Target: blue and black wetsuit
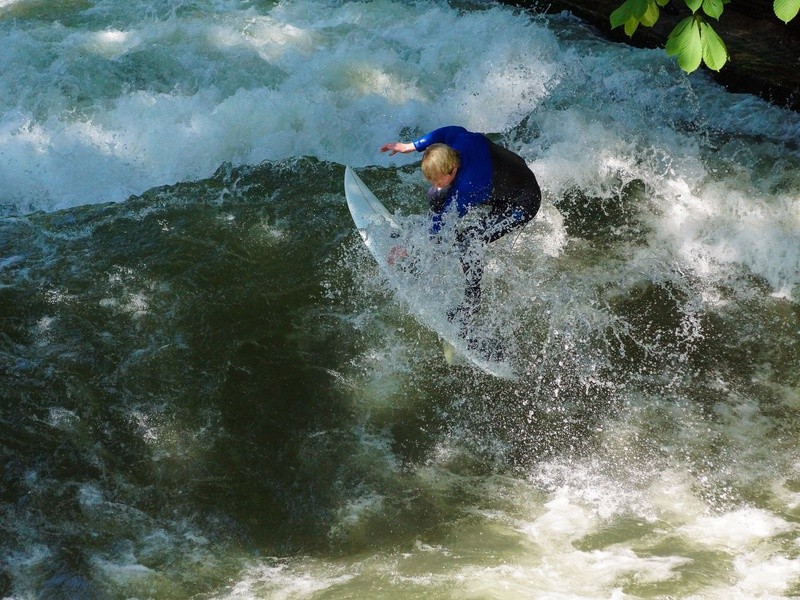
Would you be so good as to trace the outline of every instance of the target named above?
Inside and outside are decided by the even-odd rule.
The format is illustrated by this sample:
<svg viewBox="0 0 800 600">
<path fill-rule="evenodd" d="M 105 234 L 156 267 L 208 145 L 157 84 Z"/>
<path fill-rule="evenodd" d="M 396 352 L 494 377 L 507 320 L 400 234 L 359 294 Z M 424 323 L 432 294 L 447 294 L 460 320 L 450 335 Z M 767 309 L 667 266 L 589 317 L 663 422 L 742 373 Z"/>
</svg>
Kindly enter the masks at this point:
<svg viewBox="0 0 800 600">
<path fill-rule="evenodd" d="M 478 246 L 493 242 L 513 230 L 523 226 L 535 216 L 540 206 L 541 194 L 535 175 L 520 156 L 494 143 L 482 134 L 471 132 L 460 126 L 447 126 L 435 130 L 413 141 L 415 148 L 421 152 L 434 143 L 444 143 L 459 153 L 459 166 L 452 184 L 443 190 L 432 189 L 429 193 L 433 221 L 432 232 L 438 232 L 441 226 L 443 214 L 454 205 L 458 215 L 463 217 L 473 207 L 485 205 L 489 207 L 488 213 L 472 221 L 469 226 L 458 230 L 457 242 L 461 255 L 461 263 L 466 279 L 465 298 L 458 311 L 462 320 L 469 320 L 479 310 L 481 293 L 480 282 L 484 274 Z"/>
<path fill-rule="evenodd" d="M 511 218 L 505 231 L 493 233 L 485 242 L 494 241 L 512 229 L 526 223 L 533 218 L 539 209 L 541 194 L 536 178 L 523 159 L 514 153 L 494 143 L 482 134 L 471 132 L 460 126 L 447 126 L 435 130 L 413 141 L 415 147 L 420 153 L 435 143 L 442 143 L 458 151 L 460 164 L 455 179 L 449 187 L 431 195 L 431 204 L 434 231 L 439 231 L 443 214 L 454 203 L 459 216 L 463 217 L 473 206 L 487 205 L 491 207 L 491 219 L 494 223 Z"/>
</svg>

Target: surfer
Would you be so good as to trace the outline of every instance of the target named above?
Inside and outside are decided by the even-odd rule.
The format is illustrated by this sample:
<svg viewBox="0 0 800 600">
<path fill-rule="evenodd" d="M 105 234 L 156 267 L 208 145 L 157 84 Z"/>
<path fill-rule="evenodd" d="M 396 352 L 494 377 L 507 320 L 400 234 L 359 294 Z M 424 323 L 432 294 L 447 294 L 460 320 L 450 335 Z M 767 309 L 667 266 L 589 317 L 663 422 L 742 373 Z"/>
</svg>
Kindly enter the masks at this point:
<svg viewBox="0 0 800 600">
<path fill-rule="evenodd" d="M 463 301 L 455 308 L 448 311 L 448 320 L 459 319 L 463 336 L 467 337 L 468 327 L 480 309 L 483 268 L 481 257 L 484 247 L 529 222 L 536 214 L 540 206 L 541 194 L 535 175 L 520 156 L 494 143 L 483 134 L 471 132 L 461 126 L 447 126 L 435 130 L 411 142 L 395 142 L 384 144 L 379 150 L 393 155 L 397 153 L 424 152 L 421 167 L 424 176 L 432 185 L 428 192 L 432 218 L 432 234 L 439 233 L 445 212 L 454 209 L 460 219 L 456 229 L 456 242 L 465 279 L 465 292 Z"/>
</svg>

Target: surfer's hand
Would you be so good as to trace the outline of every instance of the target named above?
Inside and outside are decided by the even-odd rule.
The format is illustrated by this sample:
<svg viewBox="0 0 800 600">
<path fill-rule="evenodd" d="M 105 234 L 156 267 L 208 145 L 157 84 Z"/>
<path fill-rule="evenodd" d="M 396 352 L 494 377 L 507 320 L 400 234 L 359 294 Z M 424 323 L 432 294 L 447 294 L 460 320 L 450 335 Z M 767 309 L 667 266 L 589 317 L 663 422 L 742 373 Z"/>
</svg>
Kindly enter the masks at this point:
<svg viewBox="0 0 800 600">
<path fill-rule="evenodd" d="M 408 252 L 405 247 L 401 246 L 394 246 L 390 251 L 387 257 L 387 262 L 391 267 L 398 261 L 408 257 Z"/>
<path fill-rule="evenodd" d="M 388 150 L 390 156 L 391 156 L 397 153 L 410 153 L 416 149 L 412 143 L 392 142 L 393 143 L 388 143 L 381 146 L 380 152 L 387 152 Z"/>
</svg>

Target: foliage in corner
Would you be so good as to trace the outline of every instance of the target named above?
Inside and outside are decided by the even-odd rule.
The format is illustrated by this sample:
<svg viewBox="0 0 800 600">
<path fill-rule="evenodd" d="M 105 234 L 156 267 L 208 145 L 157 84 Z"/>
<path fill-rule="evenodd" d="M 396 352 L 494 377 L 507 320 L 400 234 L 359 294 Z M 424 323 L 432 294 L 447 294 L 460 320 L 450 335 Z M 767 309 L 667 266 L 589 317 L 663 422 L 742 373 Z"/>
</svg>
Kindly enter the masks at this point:
<svg viewBox="0 0 800 600">
<path fill-rule="evenodd" d="M 718 71 L 725 65 L 729 57 L 725 43 L 708 22 L 708 18 L 719 20 L 725 6 L 731 0 L 683 0 L 693 14 L 679 22 L 670 34 L 666 43 L 666 51 L 671 56 L 675 56 L 680 67 L 687 72 L 693 72 L 703 63 L 710 69 Z M 666 6 L 671 0 L 627 0 L 610 15 L 612 29 L 623 26 L 626 34 L 632 36 L 640 24 L 651 27 L 656 23 L 660 15 L 660 9 Z M 800 0 L 774 0 L 774 11 L 777 17 L 786 23 L 795 18 L 800 10 Z"/>
<path fill-rule="evenodd" d="M 795 18 L 800 10 L 800 0 L 774 0 L 774 11 L 777 17 L 786 23 Z"/>
</svg>

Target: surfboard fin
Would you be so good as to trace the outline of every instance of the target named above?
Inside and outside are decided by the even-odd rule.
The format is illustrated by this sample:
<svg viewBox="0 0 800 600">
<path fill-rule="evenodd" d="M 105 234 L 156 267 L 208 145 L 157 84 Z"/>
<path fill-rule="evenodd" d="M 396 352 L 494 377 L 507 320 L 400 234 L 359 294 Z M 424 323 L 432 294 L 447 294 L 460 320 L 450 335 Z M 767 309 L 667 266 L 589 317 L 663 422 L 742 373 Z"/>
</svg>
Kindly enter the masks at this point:
<svg viewBox="0 0 800 600">
<path fill-rule="evenodd" d="M 447 341 L 443 341 L 443 352 L 445 360 L 448 366 L 453 366 L 456 358 L 456 352 L 454 347 Z"/>
</svg>

